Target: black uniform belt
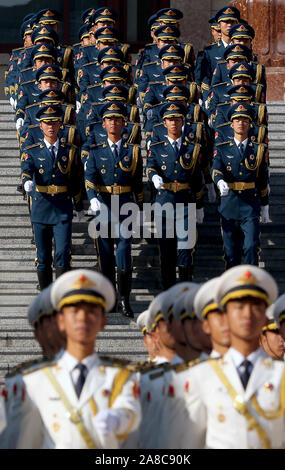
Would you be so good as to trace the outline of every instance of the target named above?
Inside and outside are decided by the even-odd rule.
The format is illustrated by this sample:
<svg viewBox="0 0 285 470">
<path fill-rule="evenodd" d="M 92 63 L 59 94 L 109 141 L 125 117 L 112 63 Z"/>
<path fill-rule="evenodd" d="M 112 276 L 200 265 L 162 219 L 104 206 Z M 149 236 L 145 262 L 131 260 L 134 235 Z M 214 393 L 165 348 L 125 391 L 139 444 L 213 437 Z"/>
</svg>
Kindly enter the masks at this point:
<svg viewBox="0 0 285 470">
<path fill-rule="evenodd" d="M 254 189 L 255 187 L 255 182 L 234 182 L 232 183 L 227 183 L 230 189 L 235 190 L 241 191 L 249 189 Z"/>
<path fill-rule="evenodd" d="M 131 192 L 132 190 L 131 186 L 126 186 L 113 185 L 109 186 L 97 186 L 96 189 L 99 192 L 105 192 L 107 193 L 119 195 L 119 194 Z"/>
<path fill-rule="evenodd" d="M 68 187 L 66 186 L 55 186 L 57 185 L 41 186 L 37 185 L 36 187 L 36 191 L 39 192 L 43 193 L 52 194 L 64 193 L 68 191 Z"/>
<path fill-rule="evenodd" d="M 159 189 L 166 189 L 175 192 L 188 189 L 189 187 L 189 183 L 182 183 L 176 182 L 172 182 L 170 183 L 164 183 L 162 187 Z"/>
</svg>

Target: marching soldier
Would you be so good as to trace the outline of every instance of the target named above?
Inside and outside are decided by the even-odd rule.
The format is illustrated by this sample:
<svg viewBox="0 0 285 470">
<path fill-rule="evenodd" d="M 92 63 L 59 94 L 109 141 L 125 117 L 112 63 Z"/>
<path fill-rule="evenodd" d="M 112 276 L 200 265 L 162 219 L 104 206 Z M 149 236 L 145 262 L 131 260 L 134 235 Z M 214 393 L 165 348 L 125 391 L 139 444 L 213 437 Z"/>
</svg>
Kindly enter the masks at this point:
<svg viewBox="0 0 285 470">
<path fill-rule="evenodd" d="M 270 318 L 267 325 L 262 328 L 262 332 L 260 336 L 260 345 L 263 349 L 272 359 L 284 360 L 285 346 L 284 340 L 281 335 L 278 327 L 273 318 Z"/>
<path fill-rule="evenodd" d="M 248 138 L 249 129 L 253 116 L 250 105 L 244 103 L 232 106 L 228 114 L 234 133 L 234 141 L 228 141 L 217 145 L 214 154 L 213 164 L 211 170 L 212 178 L 220 191 L 221 199 L 218 210 L 221 216 L 221 224 L 225 256 L 226 269 L 241 264 L 242 252 L 243 252 L 245 264 L 258 265 L 259 241 L 260 226 L 259 221 L 260 213 L 262 222 L 269 223 L 268 186 L 268 152 L 266 144 L 258 144 L 251 142 Z"/>
<path fill-rule="evenodd" d="M 231 346 L 227 353 L 220 358 L 208 360 L 190 369 L 187 378 L 189 387 L 185 394 L 188 410 L 196 438 L 200 435 L 201 447 L 220 449 L 258 449 L 283 448 L 285 431 L 284 408 L 284 362 L 271 359 L 259 346 L 259 338 L 266 321 L 266 308 L 277 299 L 278 291 L 276 283 L 269 273 L 255 266 L 244 265 L 234 267 L 222 275 L 216 291 L 216 301 L 226 313 L 231 334 Z"/>
<path fill-rule="evenodd" d="M 212 345 L 212 349 L 210 357 L 218 357 L 225 354 L 228 350 L 230 346 L 230 332 L 227 317 L 225 312 L 221 311 L 218 304 L 214 301 L 215 297 L 215 290 L 219 282 L 219 278 L 213 278 L 202 285 L 196 294 L 194 300 L 194 310 L 198 318 L 203 322 L 202 325 L 204 332 L 210 336 Z"/>
<path fill-rule="evenodd" d="M 73 211 L 72 197 L 79 218 L 83 217 L 83 209 L 81 195 L 81 188 L 82 178 L 81 163 L 78 159 L 75 147 L 59 141 L 58 135 L 62 120 L 62 111 L 60 107 L 50 105 L 40 109 L 36 117 L 41 121 L 40 127 L 44 135 L 44 142 L 28 147 L 21 157 L 22 181 L 24 188 L 31 200 L 31 221 L 33 225 L 37 254 L 36 262 L 39 285 L 41 290 L 52 282 L 52 238 L 55 240 L 55 256 L 56 278 L 64 272 L 70 269 L 71 255 L 71 235 Z"/>
<path fill-rule="evenodd" d="M 284 306 L 285 294 L 282 294 L 277 300 L 274 304 L 273 307 L 273 312 L 272 312 L 276 323 L 284 340 L 285 340 L 285 308 Z"/>
<path fill-rule="evenodd" d="M 108 233 L 108 238 L 99 235 L 96 241 L 100 270 L 115 284 L 114 242 L 117 246 L 116 255 L 118 290 L 119 296 L 118 311 L 129 318 L 133 318 L 133 312 L 129 303 L 129 297 L 131 290 L 132 271 L 131 258 L 131 237 L 125 235 L 121 227 L 116 239 L 110 234 L 111 222 L 111 206 L 114 196 L 118 196 L 120 213 L 118 221 L 120 227 L 126 216 L 121 215 L 121 207 L 126 203 L 133 202 L 135 197 L 135 201 L 141 210 L 143 201 L 142 170 L 142 161 L 139 146 L 127 144 L 121 137 L 121 132 L 125 124 L 126 110 L 123 104 L 116 102 L 106 104 L 102 110 L 103 127 L 105 127 L 107 134 L 107 138 L 97 145 L 91 146 L 87 161 L 85 173 L 85 181 L 87 193 L 91 206 L 91 210 L 98 214 L 104 205 L 108 208 L 108 221 L 100 220 L 100 226 L 105 222 Z"/>
<path fill-rule="evenodd" d="M 8 421 L 8 426 L 0 440 L 1 444 L 0 449 L 11 449 L 15 447 L 19 437 L 19 432 L 21 417 L 21 408 L 25 395 L 25 390 L 23 380 L 23 375 L 26 371 L 40 363 L 48 361 L 56 356 L 59 357 L 66 343 L 65 335 L 60 332 L 57 323 L 57 313 L 51 303 L 51 285 L 34 297 L 28 308 L 28 321 L 33 330 L 34 336 L 42 351 L 42 357 L 39 359 L 28 361 L 18 365 L 6 375 L 5 380 L 4 389 L 6 398 L 5 403 L 6 413 Z"/>
<path fill-rule="evenodd" d="M 65 351 L 59 359 L 39 365 L 27 371 L 22 378 L 26 389 L 26 395 L 22 403 L 21 410 L 22 417 L 17 448 L 80 448 L 84 449 L 109 448 L 118 448 L 129 433 L 138 427 L 141 417 L 138 386 L 131 369 L 123 368 L 110 359 L 103 360 L 94 352 L 96 339 L 100 331 L 104 329 L 106 322 L 105 312 L 110 311 L 115 302 L 115 292 L 111 283 L 99 273 L 89 270 L 73 270 L 61 276 L 52 286 L 51 297 L 53 306 L 59 311 L 58 318 L 59 329 L 66 334 L 67 342 Z M 37 392 L 41 386 L 41 394 Z"/>
<path fill-rule="evenodd" d="M 159 206 L 169 202 L 174 208 L 174 223 L 177 216 L 175 204 L 180 203 L 184 204 L 184 213 L 181 220 L 183 230 L 190 234 L 190 228 L 188 224 L 188 203 L 196 201 L 196 215 L 198 224 L 203 222 L 203 187 L 200 163 L 201 159 L 201 145 L 188 142 L 182 138 L 182 130 L 186 108 L 178 102 L 164 105 L 161 112 L 168 135 L 167 140 L 150 145 L 149 155 L 147 161 L 147 177 L 157 190 L 156 201 Z M 167 235 L 167 225 L 170 221 L 159 210 L 155 216 L 158 231 L 161 261 L 161 279 L 164 290 L 176 283 L 176 264 L 178 265 L 180 282 L 185 281 L 191 281 L 193 270 L 192 256 L 193 242 L 189 236 L 183 238 L 179 230 L 171 240 Z"/>
</svg>

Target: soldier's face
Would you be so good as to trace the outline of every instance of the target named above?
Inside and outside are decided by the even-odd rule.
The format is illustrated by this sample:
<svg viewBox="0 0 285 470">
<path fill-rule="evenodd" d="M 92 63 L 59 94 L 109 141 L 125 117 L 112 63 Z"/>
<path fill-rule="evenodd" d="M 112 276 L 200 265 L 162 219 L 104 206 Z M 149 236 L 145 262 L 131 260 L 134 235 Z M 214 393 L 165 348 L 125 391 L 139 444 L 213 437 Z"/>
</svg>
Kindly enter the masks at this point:
<svg viewBox="0 0 285 470">
<path fill-rule="evenodd" d="M 235 134 L 239 135 L 243 135 L 247 134 L 250 128 L 250 120 L 246 118 L 240 117 L 232 120 L 231 126 L 233 129 Z"/>
<path fill-rule="evenodd" d="M 176 135 L 180 135 L 182 130 L 183 124 L 183 119 L 180 117 L 175 117 L 171 118 L 168 118 L 164 119 L 164 125 L 168 131 L 169 132 Z"/>
<path fill-rule="evenodd" d="M 114 27 L 114 23 L 112 21 L 104 20 L 105 21 L 100 21 L 96 23 L 96 30 L 102 28 L 102 27 L 106 27 L 111 28 L 109 27 Z"/>
<path fill-rule="evenodd" d="M 58 120 L 59 121 L 41 121 L 40 123 L 40 127 L 46 139 L 47 138 L 49 140 L 56 140 L 57 138 L 58 133 L 62 123 Z"/>
<path fill-rule="evenodd" d="M 230 347 L 230 333 L 227 316 L 225 312 L 220 312 L 219 310 L 213 311 L 208 314 L 206 319 L 202 322 L 203 329 L 206 333 L 211 335 L 212 342 L 217 344 L 223 347 Z"/>
<path fill-rule="evenodd" d="M 83 37 L 83 38 L 81 42 L 83 46 L 91 45 L 90 44 L 90 36 L 88 37 Z"/>
<path fill-rule="evenodd" d="M 212 348 L 211 340 L 210 335 L 203 330 L 202 326 L 202 322 L 197 318 L 193 319 L 186 318 L 183 323 L 183 326 L 186 338 L 191 347 L 199 351 L 210 352 Z"/>
<path fill-rule="evenodd" d="M 250 49 L 252 48 L 252 43 L 251 39 L 243 38 L 235 38 L 237 39 L 233 39 L 232 42 L 234 44 L 240 44 L 244 45 Z"/>
<path fill-rule="evenodd" d="M 260 338 L 261 345 L 264 350 L 270 357 L 274 358 L 283 359 L 283 358 L 285 351 L 285 345 L 284 340 L 278 330 L 274 331 L 265 331 L 265 334 L 262 334 Z"/>
<path fill-rule="evenodd" d="M 94 33 L 93 35 L 91 31 L 90 34 L 89 39 L 90 45 L 92 45 L 96 44 L 96 39 L 94 35 Z"/>
<path fill-rule="evenodd" d="M 168 348 L 174 350 L 175 348 L 175 341 L 174 337 L 170 334 L 168 322 L 164 321 L 165 320 L 160 320 L 158 323 L 157 328 L 159 336 L 159 338 L 162 344 Z"/>
<path fill-rule="evenodd" d="M 234 78 L 233 81 L 233 86 L 238 85 L 246 85 L 250 86 L 251 84 L 251 80 L 249 78 L 243 77 L 237 77 L 239 78 Z"/>
<path fill-rule="evenodd" d="M 211 28 L 211 33 L 213 38 L 215 42 L 219 41 L 221 38 L 221 31 L 217 31 L 217 30 Z"/>
<path fill-rule="evenodd" d="M 179 64 L 183 63 L 182 62 L 182 60 L 178 59 L 163 59 L 162 62 L 162 66 L 161 64 L 162 69 L 166 69 L 167 67 Z"/>
<path fill-rule="evenodd" d="M 238 22 L 234 20 L 227 20 L 225 21 L 220 21 L 219 23 L 221 31 L 221 34 L 228 37 L 229 36 L 229 32 L 232 26 Z"/>
<path fill-rule="evenodd" d="M 106 80 L 103 82 L 103 86 L 106 87 L 110 85 L 124 85 L 125 83 L 126 82 L 122 79 L 123 80 L 109 79 L 111 80 Z"/>
<path fill-rule="evenodd" d="M 54 62 L 52 58 L 41 57 L 36 59 L 35 59 L 34 63 L 36 71 L 37 70 L 41 67 L 48 64 L 53 64 L 53 62 Z"/>
<path fill-rule="evenodd" d="M 117 41 L 108 42 L 104 42 L 98 41 L 97 43 L 97 47 L 100 51 L 101 50 L 107 47 L 117 47 L 118 44 Z"/>
<path fill-rule="evenodd" d="M 49 79 L 42 79 L 39 84 L 38 86 L 41 91 L 44 91 L 50 89 L 59 89 L 59 83 L 57 80 Z"/>
<path fill-rule="evenodd" d="M 157 43 L 157 47 L 160 49 L 165 46 L 169 44 L 172 44 L 176 42 L 175 40 L 167 39 L 168 40 L 163 40 L 158 38 Z"/>
<path fill-rule="evenodd" d="M 229 71 L 235 64 L 243 62 L 242 61 L 242 59 L 237 58 L 235 59 L 231 59 L 227 60 L 227 64 L 226 66 Z"/>
<path fill-rule="evenodd" d="M 113 66 L 117 65 L 121 65 L 121 62 L 117 61 L 105 61 L 101 63 L 101 68 L 102 70 L 107 67 L 110 66 L 115 65 Z"/>
<path fill-rule="evenodd" d="M 72 305 L 64 306 L 58 317 L 58 321 L 59 331 L 66 333 L 67 343 L 67 349 L 72 344 L 88 345 L 94 343 L 98 334 L 104 329 L 106 322 L 106 318 L 104 315 L 102 306 L 88 303 L 86 302 L 82 302 Z"/>
<path fill-rule="evenodd" d="M 31 40 L 31 35 L 29 34 L 27 34 L 24 39 L 24 47 L 29 47 L 33 45 L 32 38 Z"/>
<path fill-rule="evenodd" d="M 285 340 L 285 321 L 282 321 L 279 329 L 280 333 L 284 340 Z"/>
<path fill-rule="evenodd" d="M 266 323 L 266 303 L 261 299 L 250 297 L 238 300 L 232 300 L 227 302 L 226 309 L 231 336 L 231 342 L 233 346 L 233 340 L 242 340 L 247 341 L 258 340 L 263 328 Z"/>
<path fill-rule="evenodd" d="M 122 117 L 105 117 L 103 121 L 103 128 L 105 128 L 108 135 L 112 135 L 116 136 L 120 135 L 121 131 L 123 128 L 125 124 L 125 122 Z"/>
</svg>

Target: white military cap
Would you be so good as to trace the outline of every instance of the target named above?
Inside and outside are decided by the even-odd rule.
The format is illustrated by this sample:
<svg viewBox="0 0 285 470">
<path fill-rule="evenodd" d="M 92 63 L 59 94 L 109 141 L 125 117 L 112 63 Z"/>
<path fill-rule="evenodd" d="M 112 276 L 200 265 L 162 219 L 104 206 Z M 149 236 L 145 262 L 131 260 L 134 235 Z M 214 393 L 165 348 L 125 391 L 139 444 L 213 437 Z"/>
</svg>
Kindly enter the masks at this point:
<svg viewBox="0 0 285 470">
<path fill-rule="evenodd" d="M 285 294 L 282 294 L 276 301 L 273 306 L 273 311 L 272 309 L 273 316 L 275 321 L 279 328 L 282 321 L 285 321 Z"/>
<path fill-rule="evenodd" d="M 35 328 L 39 320 L 44 316 L 52 315 L 54 313 L 54 309 L 51 302 L 51 289 L 52 285 L 51 285 L 41 291 L 36 297 L 34 297 L 28 308 L 28 320 L 31 326 Z"/>
<path fill-rule="evenodd" d="M 187 318 L 194 319 L 196 316 L 194 309 L 194 300 L 196 295 L 198 291 L 201 286 L 201 284 L 195 284 L 192 289 L 188 292 L 187 293 L 184 298 L 184 304 L 185 312 L 187 312 Z"/>
<path fill-rule="evenodd" d="M 236 266 L 228 270 L 220 276 L 219 284 L 216 291 L 216 301 L 223 309 L 228 301 L 238 299 L 245 297 L 252 297 L 264 300 L 268 306 L 275 301 L 278 295 L 278 287 L 272 276 L 265 270 L 255 266 L 249 265 L 239 265 L 241 266 Z"/>
<path fill-rule="evenodd" d="M 165 321 L 169 321 L 170 320 L 172 315 L 173 315 L 173 306 L 177 299 L 185 292 L 189 291 L 195 284 L 196 283 L 188 282 L 182 282 L 177 284 L 176 284 L 171 287 L 166 291 L 164 291 L 168 294 L 163 298 L 161 309 L 161 312 Z"/>
<path fill-rule="evenodd" d="M 115 291 L 111 282 L 102 274 L 94 270 L 82 269 L 67 271 L 53 283 L 51 293 L 51 299 L 54 308 L 59 311 L 63 306 L 78 303 L 82 301 L 103 306 L 105 313 L 111 310 L 115 303 Z"/>
<path fill-rule="evenodd" d="M 146 324 L 147 324 L 147 319 L 149 314 L 149 310 L 145 310 L 138 316 L 136 322 L 138 326 L 144 335 L 148 332 Z"/>
<path fill-rule="evenodd" d="M 150 304 L 148 310 L 147 322 L 146 326 L 149 333 L 154 329 L 159 321 L 163 319 L 163 316 L 161 311 L 162 303 L 163 299 L 167 296 L 168 292 L 169 291 L 163 291 L 163 292 L 156 296 Z"/>
<path fill-rule="evenodd" d="M 196 293 L 198 284 L 194 283 L 188 283 L 189 285 L 189 289 L 184 287 L 183 291 L 178 294 L 171 310 L 173 316 L 179 323 L 187 318 L 191 318 L 188 313 L 185 307 L 185 299 L 188 294 L 194 289 Z M 171 319 L 171 315 L 170 313 L 170 317 Z"/>
<path fill-rule="evenodd" d="M 220 308 L 215 300 L 217 287 L 219 284 L 219 278 L 215 277 L 201 285 L 201 286 L 195 296 L 194 303 L 194 310 L 197 317 L 202 321 L 207 316 L 210 311 L 217 310 Z"/>
</svg>

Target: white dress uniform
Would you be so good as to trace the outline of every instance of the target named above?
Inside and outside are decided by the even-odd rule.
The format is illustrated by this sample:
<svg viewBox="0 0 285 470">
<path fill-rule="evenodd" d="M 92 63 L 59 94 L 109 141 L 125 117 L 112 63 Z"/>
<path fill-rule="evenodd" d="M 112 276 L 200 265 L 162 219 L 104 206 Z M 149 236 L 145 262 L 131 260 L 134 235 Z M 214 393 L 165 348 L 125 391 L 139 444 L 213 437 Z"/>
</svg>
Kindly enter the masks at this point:
<svg viewBox="0 0 285 470">
<path fill-rule="evenodd" d="M 70 372 L 70 356 L 66 351 L 58 361 L 49 363 L 48 368 L 44 365 L 37 370 L 28 372 L 22 376 L 26 390 L 25 399 L 22 403 L 22 418 L 18 448 L 54 448 L 69 449 L 92 448 L 119 448 L 122 441 L 139 425 L 141 416 L 138 385 L 132 372 L 126 368 L 114 367 L 96 354 L 88 357 L 94 360 L 92 366 L 88 373 L 79 398 L 76 395 Z M 117 410 L 120 421 L 120 425 L 116 433 L 112 432 L 106 437 L 96 430 L 93 419 L 100 410 Z"/>
<path fill-rule="evenodd" d="M 250 375 L 246 388 L 244 389 L 238 372 L 235 363 L 238 352 L 231 349 L 220 359 L 210 359 L 190 369 L 187 378 L 189 386 L 185 392 L 188 410 L 198 439 L 205 448 L 222 449 L 242 449 L 283 448 L 285 440 L 285 362 L 273 360 L 260 349 L 254 352 L 253 370 Z"/>
</svg>

